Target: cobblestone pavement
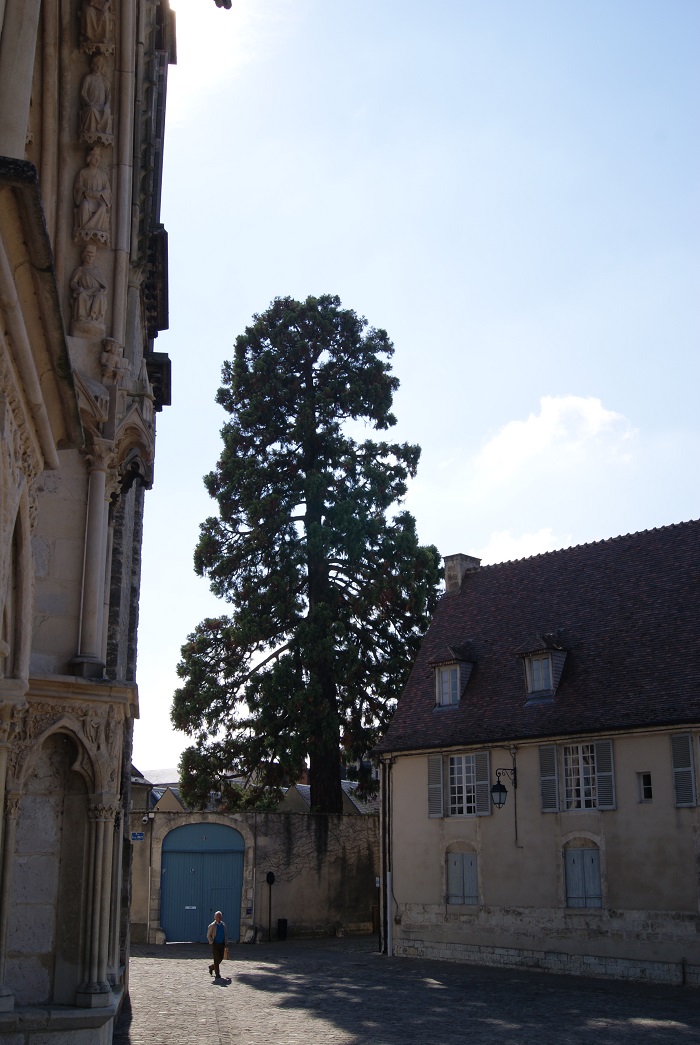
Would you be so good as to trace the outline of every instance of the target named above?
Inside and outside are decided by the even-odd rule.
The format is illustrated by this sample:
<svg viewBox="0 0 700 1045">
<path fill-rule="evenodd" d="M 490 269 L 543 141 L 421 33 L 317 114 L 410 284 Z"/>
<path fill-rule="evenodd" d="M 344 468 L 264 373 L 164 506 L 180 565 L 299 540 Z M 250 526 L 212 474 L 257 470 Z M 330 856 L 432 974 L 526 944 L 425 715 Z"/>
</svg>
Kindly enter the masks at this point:
<svg viewBox="0 0 700 1045">
<path fill-rule="evenodd" d="M 666 1045 L 700 1044 L 700 993 L 694 989 L 637 985 L 413 959 L 389 959 L 377 953 L 376 936 L 344 939 L 293 940 L 234 947 L 233 960 L 221 966 L 226 978 L 216 983 L 208 975 L 209 949 L 204 945 L 134 946 L 130 969 L 130 1002 L 124 1007 L 113 1045 L 414 1045 Z"/>
</svg>

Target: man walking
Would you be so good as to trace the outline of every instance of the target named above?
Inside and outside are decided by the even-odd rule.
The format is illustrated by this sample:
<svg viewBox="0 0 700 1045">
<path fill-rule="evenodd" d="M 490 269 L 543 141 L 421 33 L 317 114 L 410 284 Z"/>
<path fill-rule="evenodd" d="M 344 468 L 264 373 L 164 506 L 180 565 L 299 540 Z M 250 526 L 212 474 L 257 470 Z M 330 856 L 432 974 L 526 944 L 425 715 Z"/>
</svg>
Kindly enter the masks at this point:
<svg viewBox="0 0 700 1045">
<path fill-rule="evenodd" d="M 227 935 L 226 926 L 222 919 L 222 912 L 218 910 L 215 914 L 215 920 L 208 926 L 207 937 L 212 949 L 212 955 L 213 961 L 209 966 L 209 972 L 211 976 L 214 972 L 216 980 L 220 978 L 220 964 L 224 957 L 224 952 L 227 945 Z"/>
</svg>

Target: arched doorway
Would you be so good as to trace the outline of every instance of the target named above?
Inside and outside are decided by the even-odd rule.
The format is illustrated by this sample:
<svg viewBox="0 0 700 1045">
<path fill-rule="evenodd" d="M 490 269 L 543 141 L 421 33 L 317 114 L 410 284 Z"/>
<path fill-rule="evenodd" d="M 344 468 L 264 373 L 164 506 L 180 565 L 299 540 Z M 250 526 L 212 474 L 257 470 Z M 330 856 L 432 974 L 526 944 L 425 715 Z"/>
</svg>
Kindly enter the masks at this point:
<svg viewBox="0 0 700 1045">
<path fill-rule="evenodd" d="M 175 828 L 164 838 L 162 850 L 161 891 L 161 924 L 167 941 L 206 942 L 206 931 L 217 910 L 222 910 L 230 940 L 237 941 L 240 934 L 240 920 L 245 844 L 242 835 L 235 829 L 224 825 L 203 822 Z"/>
</svg>

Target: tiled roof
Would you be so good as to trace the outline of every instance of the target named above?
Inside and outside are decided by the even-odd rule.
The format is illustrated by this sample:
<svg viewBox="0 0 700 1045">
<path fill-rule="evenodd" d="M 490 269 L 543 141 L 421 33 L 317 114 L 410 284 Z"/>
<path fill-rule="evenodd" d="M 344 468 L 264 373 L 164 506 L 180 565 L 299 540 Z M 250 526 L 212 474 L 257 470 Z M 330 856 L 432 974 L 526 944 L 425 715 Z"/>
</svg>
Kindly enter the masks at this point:
<svg viewBox="0 0 700 1045">
<path fill-rule="evenodd" d="M 691 521 L 466 572 L 460 590 L 443 595 L 379 751 L 400 751 L 567 735 L 580 735 L 647 726 L 677 726 L 700 723 L 700 521 Z M 568 653 L 554 700 L 527 705 L 522 655 L 532 644 L 534 636 L 552 636 Z M 459 706 L 435 708 L 434 663 L 445 649 L 470 643 L 475 664 Z"/>
</svg>

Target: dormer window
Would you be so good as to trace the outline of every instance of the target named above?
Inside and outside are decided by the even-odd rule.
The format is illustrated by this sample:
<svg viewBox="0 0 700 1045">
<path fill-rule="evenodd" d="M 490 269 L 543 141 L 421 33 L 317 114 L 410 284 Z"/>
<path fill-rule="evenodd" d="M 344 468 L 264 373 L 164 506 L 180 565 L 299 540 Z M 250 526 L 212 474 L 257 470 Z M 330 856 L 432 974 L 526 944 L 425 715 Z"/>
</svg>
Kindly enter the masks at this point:
<svg viewBox="0 0 700 1045">
<path fill-rule="evenodd" d="M 528 704 L 553 699 L 560 681 L 566 657 L 566 651 L 558 634 L 538 634 L 514 652 L 522 659 L 525 671 L 525 679 Z"/>
<path fill-rule="evenodd" d="M 473 668 L 473 655 L 470 645 L 458 645 L 445 647 L 441 653 L 431 660 L 435 677 L 435 704 L 436 708 L 445 707 L 453 707 L 458 705 L 467 684 Z"/>
<path fill-rule="evenodd" d="M 436 704 L 442 706 L 453 705 L 458 703 L 459 699 L 459 665 L 448 665 L 436 669 Z"/>
<path fill-rule="evenodd" d="M 531 655 L 525 659 L 528 695 L 542 692 L 552 692 L 552 671 L 551 656 L 549 652 Z"/>
</svg>

